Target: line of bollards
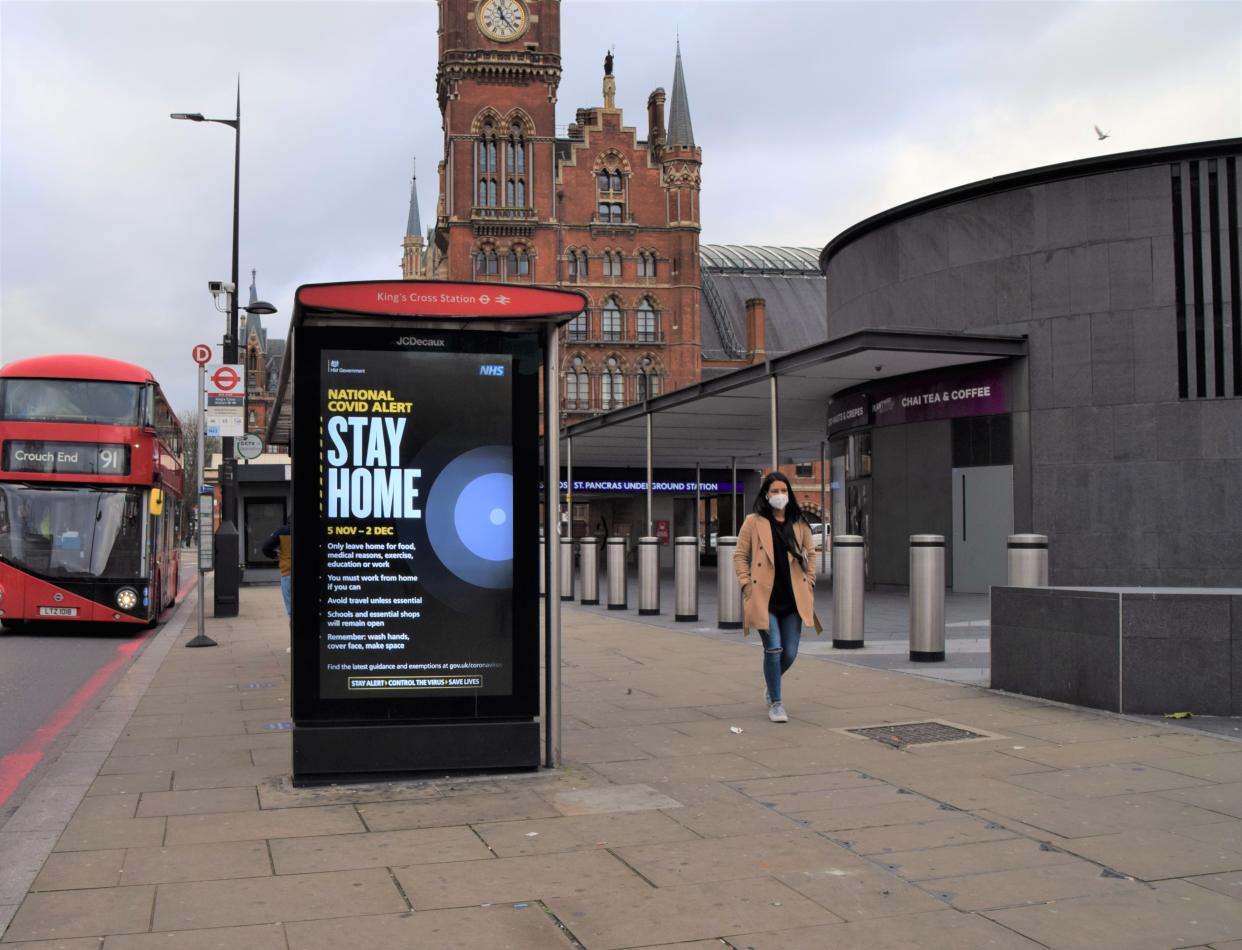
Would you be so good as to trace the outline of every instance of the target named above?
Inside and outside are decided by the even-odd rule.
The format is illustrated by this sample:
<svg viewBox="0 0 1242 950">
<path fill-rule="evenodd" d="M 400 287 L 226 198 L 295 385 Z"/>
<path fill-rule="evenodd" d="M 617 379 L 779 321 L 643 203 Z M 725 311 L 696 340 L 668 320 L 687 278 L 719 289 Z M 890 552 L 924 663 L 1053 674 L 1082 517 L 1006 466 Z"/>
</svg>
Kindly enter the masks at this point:
<svg viewBox="0 0 1242 950">
<path fill-rule="evenodd" d="M 945 536 L 918 533 L 909 537 L 909 659 L 914 662 L 939 662 L 945 660 Z M 860 535 L 836 535 L 832 540 L 833 598 L 832 644 L 835 649 L 859 649 L 865 645 L 865 541 Z M 1008 535 L 1008 585 L 1012 587 L 1048 586 L 1048 537 L 1036 534 Z M 698 621 L 699 539 L 690 535 L 674 538 L 675 621 Z M 742 597 L 732 563 L 737 541 L 736 536 L 721 536 L 716 543 L 718 628 L 737 629 L 743 625 Z M 659 559 L 660 538 L 650 536 L 638 538 L 639 615 L 657 615 L 660 611 Z M 607 608 L 611 610 L 628 610 L 627 538 L 610 536 L 606 541 Z M 583 605 L 599 605 L 599 539 L 591 537 L 578 540 L 579 596 Z M 575 600 L 574 538 L 560 538 L 560 573 L 562 601 Z M 544 595 L 544 540 L 540 539 L 540 595 Z"/>
</svg>

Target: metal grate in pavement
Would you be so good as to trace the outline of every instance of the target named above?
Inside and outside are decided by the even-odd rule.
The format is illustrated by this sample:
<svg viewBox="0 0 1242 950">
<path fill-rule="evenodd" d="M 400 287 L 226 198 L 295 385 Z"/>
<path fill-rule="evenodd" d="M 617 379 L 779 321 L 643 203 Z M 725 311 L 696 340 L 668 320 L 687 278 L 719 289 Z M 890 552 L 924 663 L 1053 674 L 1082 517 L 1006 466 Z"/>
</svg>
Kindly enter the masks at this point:
<svg viewBox="0 0 1242 950">
<path fill-rule="evenodd" d="M 975 732 L 940 722 L 930 721 L 910 723 L 893 724 L 847 729 L 847 732 L 878 741 L 895 748 L 902 748 L 906 746 L 958 741 L 969 739 L 984 738 L 988 734 Z"/>
</svg>

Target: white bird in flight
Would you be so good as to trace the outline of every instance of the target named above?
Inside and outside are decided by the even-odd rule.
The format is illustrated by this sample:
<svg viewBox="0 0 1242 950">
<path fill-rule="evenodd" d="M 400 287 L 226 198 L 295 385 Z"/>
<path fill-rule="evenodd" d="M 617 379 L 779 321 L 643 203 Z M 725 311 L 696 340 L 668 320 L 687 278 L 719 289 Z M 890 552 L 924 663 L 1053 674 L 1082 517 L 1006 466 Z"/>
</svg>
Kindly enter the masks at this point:
<svg viewBox="0 0 1242 950">
<path fill-rule="evenodd" d="M 1096 134 L 1097 134 L 1098 140 L 1102 141 L 1107 138 L 1110 137 L 1111 133 L 1103 131 L 1098 125 L 1094 125 L 1093 127 Z"/>
</svg>

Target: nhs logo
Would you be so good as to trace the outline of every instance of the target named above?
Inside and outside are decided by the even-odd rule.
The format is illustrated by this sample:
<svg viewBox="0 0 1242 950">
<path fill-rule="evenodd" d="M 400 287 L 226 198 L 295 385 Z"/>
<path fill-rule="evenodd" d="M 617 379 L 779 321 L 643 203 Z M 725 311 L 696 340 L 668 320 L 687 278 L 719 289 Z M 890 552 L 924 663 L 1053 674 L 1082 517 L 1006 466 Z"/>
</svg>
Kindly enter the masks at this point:
<svg viewBox="0 0 1242 950">
<path fill-rule="evenodd" d="M 501 364 L 482 364 L 479 368 L 479 376 L 502 377 L 505 375 L 505 367 Z"/>
</svg>

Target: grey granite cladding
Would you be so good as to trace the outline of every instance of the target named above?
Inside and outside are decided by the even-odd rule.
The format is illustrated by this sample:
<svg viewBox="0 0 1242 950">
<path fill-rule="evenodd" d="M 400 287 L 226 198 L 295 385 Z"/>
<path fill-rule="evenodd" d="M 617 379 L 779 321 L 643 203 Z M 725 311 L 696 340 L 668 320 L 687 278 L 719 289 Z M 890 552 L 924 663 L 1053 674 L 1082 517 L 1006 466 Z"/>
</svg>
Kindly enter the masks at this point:
<svg viewBox="0 0 1242 950">
<path fill-rule="evenodd" d="M 1176 712 L 1226 716 L 1242 714 L 1242 589 L 1114 589 L 994 587 L 992 591 L 991 670 L 993 688 L 1049 699 L 1132 714 L 1160 714 Z"/>
</svg>

